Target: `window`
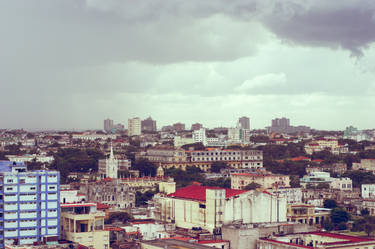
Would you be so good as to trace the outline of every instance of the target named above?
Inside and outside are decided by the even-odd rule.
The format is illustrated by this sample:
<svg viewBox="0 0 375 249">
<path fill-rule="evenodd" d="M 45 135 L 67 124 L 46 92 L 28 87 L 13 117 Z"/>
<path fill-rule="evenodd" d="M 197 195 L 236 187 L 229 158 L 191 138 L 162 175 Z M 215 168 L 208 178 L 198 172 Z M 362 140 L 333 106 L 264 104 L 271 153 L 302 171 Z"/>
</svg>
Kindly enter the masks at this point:
<svg viewBox="0 0 375 249">
<path fill-rule="evenodd" d="M 13 180 L 11 179 L 7 179 L 7 183 L 13 183 Z"/>
<path fill-rule="evenodd" d="M 6 188 L 7 191 L 12 191 L 14 189 L 11 187 Z"/>
<path fill-rule="evenodd" d="M 30 187 L 30 190 L 36 190 L 36 187 Z"/>
</svg>

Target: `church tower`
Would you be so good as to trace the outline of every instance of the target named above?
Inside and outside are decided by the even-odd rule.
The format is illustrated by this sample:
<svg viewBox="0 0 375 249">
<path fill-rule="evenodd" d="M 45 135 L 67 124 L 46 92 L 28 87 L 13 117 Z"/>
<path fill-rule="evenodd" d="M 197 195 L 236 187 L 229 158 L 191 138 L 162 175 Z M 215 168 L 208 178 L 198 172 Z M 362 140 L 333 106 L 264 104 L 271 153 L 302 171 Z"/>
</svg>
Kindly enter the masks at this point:
<svg viewBox="0 0 375 249">
<path fill-rule="evenodd" d="M 163 177 L 164 175 L 164 171 L 162 167 L 161 166 L 160 164 L 159 167 L 157 169 L 156 176 L 159 177 Z"/>
<path fill-rule="evenodd" d="M 114 179 L 118 178 L 118 161 L 114 156 L 112 144 L 110 150 L 110 154 L 109 158 L 106 159 L 106 176 L 110 178 L 114 178 Z"/>
</svg>

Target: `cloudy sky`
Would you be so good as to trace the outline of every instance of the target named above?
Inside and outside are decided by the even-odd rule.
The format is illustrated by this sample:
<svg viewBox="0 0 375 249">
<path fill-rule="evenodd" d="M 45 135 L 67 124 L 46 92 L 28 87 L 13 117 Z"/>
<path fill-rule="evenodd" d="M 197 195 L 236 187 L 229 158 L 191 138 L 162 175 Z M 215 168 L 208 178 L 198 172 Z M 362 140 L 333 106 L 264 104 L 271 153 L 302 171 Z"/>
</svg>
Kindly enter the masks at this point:
<svg viewBox="0 0 375 249">
<path fill-rule="evenodd" d="M 0 128 L 16 128 L 71 129 L 102 128 L 104 118 L 110 117 L 116 122 L 127 123 L 127 118 L 137 116 L 145 118 L 151 115 L 160 126 L 180 121 L 190 125 L 195 122 L 202 122 L 206 127 L 233 126 L 240 115 L 250 116 L 252 128 L 262 128 L 270 124 L 271 118 L 284 116 L 289 117 L 293 125 L 306 124 L 318 129 L 344 129 L 348 124 L 363 128 L 374 128 L 375 90 L 375 0 L 334 1 L 320 0 L 80 0 L 0 0 Z"/>
</svg>

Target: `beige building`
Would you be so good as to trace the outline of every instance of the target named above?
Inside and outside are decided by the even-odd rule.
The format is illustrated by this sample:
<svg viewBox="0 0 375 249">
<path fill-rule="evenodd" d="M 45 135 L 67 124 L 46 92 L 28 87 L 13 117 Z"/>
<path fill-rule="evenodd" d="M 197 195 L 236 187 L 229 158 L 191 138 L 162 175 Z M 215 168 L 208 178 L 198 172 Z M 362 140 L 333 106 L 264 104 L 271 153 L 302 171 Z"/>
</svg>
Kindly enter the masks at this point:
<svg viewBox="0 0 375 249">
<path fill-rule="evenodd" d="M 276 189 L 280 187 L 286 188 L 290 187 L 290 180 L 289 176 L 283 175 L 279 175 L 268 173 L 264 173 L 259 172 L 255 173 L 237 173 L 231 174 L 231 187 L 234 189 L 243 189 L 248 185 L 251 183 L 256 183 L 262 186 L 262 188 L 269 189 Z"/>
<path fill-rule="evenodd" d="M 141 135 L 141 119 L 139 117 L 135 117 L 137 118 L 128 119 L 128 135 L 129 137 L 133 136 L 137 136 Z"/>
<path fill-rule="evenodd" d="M 156 219 L 165 222 L 171 222 L 175 223 L 177 227 L 188 229 L 195 227 L 200 227 L 211 232 L 225 225 L 236 221 L 246 223 L 281 222 L 286 222 L 286 201 L 285 197 L 280 197 L 264 192 L 254 190 L 250 191 L 230 189 L 224 189 L 213 187 L 191 185 L 166 196 L 158 199 L 159 204 L 159 210 L 155 211 Z"/>
<path fill-rule="evenodd" d="M 318 225 L 319 226 L 323 224 L 324 220 L 328 219 L 330 215 L 330 211 L 329 209 L 317 208 L 313 205 L 303 204 L 289 204 L 287 208 L 287 220 L 290 222 L 296 222 L 304 224 L 314 225 Z"/>
<path fill-rule="evenodd" d="M 375 172 L 375 159 L 361 159 L 361 162 L 359 163 L 353 162 L 352 167 L 353 170 L 364 170 L 368 171 Z"/>
<path fill-rule="evenodd" d="M 109 231 L 104 231 L 104 221 L 105 213 L 97 211 L 96 203 L 76 203 L 74 204 L 61 204 L 61 237 L 66 240 L 73 241 L 88 247 L 108 249 L 109 247 Z"/>
<path fill-rule="evenodd" d="M 324 139 L 314 140 L 311 142 L 306 144 L 304 148 L 307 154 L 311 155 L 315 152 L 323 151 L 324 150 L 328 150 L 332 153 L 335 154 L 348 153 L 349 151 L 348 146 L 339 144 L 337 139 L 326 138 Z"/>
<path fill-rule="evenodd" d="M 375 247 L 375 240 L 371 239 L 341 234 L 324 232 L 316 231 L 317 232 L 302 233 L 292 234 L 284 236 L 275 236 L 267 238 L 259 239 L 257 243 L 257 249 L 294 249 L 301 248 L 306 249 L 323 248 L 327 249 L 332 248 L 339 249 L 343 248 L 348 249 L 370 249 Z"/>
</svg>

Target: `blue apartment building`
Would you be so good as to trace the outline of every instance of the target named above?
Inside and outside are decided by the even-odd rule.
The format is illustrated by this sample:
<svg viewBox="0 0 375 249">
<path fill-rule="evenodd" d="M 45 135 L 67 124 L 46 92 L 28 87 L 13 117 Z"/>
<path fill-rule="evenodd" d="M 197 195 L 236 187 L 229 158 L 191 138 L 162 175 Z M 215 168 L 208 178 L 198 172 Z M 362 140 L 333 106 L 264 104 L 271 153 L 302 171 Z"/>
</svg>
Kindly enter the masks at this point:
<svg viewBox="0 0 375 249">
<path fill-rule="evenodd" d="M 42 170 L 32 171 L 27 171 L 26 165 L 22 163 L 16 163 L 8 161 L 0 161 L 0 248 L 4 248 L 6 244 L 19 244 L 17 245 L 31 244 L 47 239 L 51 241 L 59 239 L 60 233 L 60 176 L 59 172 Z"/>
</svg>

